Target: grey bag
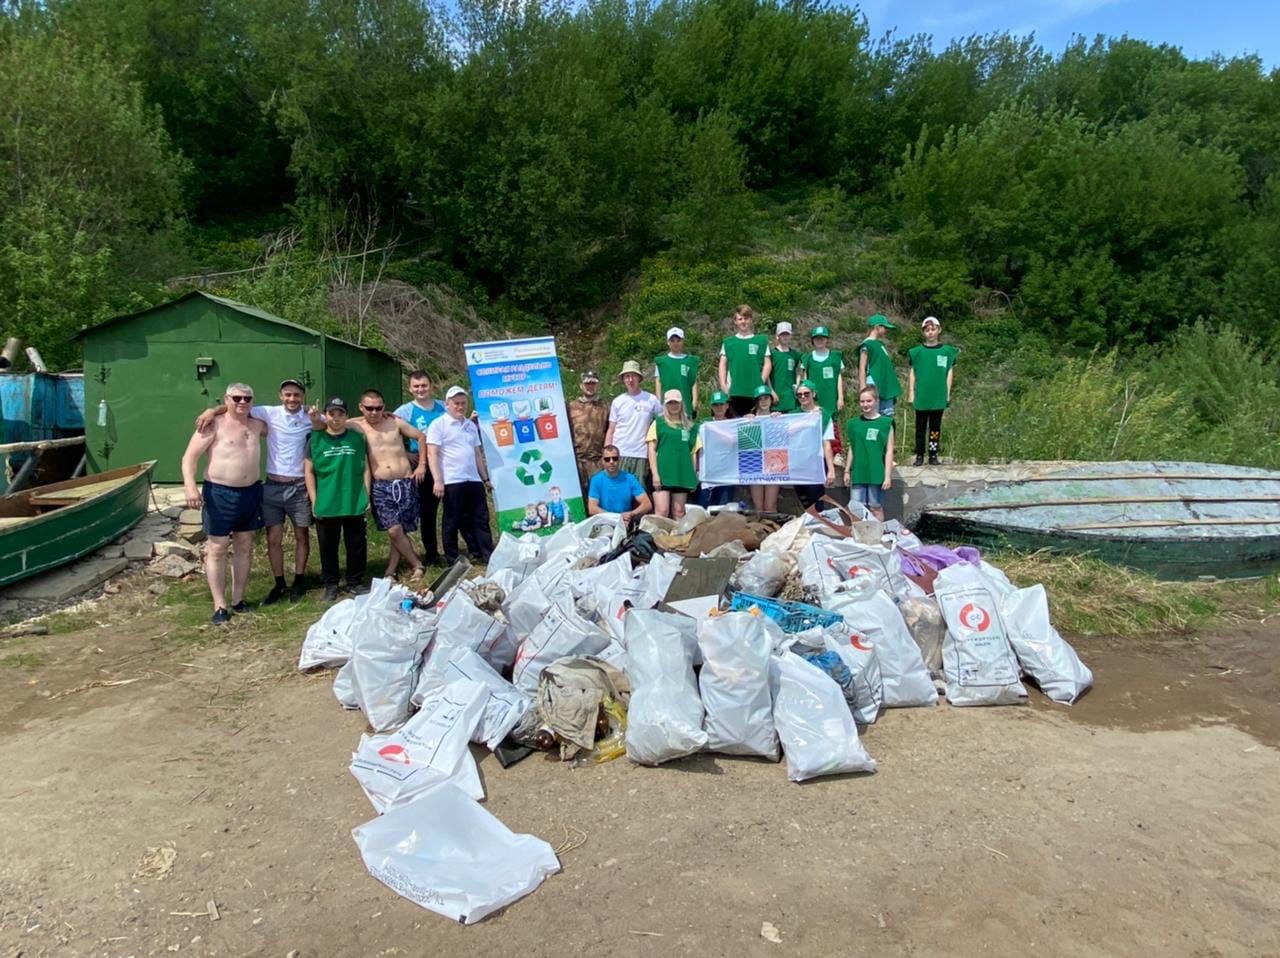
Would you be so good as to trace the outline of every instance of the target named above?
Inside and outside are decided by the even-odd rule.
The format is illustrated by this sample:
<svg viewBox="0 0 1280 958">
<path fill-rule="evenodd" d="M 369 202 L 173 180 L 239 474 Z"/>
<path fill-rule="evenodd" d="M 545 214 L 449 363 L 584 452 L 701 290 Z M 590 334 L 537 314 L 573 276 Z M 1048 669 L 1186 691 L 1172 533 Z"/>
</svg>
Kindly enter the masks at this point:
<svg viewBox="0 0 1280 958">
<path fill-rule="evenodd" d="M 1093 676 L 1072 648 L 1050 623 L 1047 597 L 1041 584 L 1016 590 L 1001 598 L 1001 610 L 1009 630 L 1010 643 L 1023 669 L 1035 682 L 1044 694 L 1054 701 L 1071 704 L 1092 685 Z"/>
</svg>

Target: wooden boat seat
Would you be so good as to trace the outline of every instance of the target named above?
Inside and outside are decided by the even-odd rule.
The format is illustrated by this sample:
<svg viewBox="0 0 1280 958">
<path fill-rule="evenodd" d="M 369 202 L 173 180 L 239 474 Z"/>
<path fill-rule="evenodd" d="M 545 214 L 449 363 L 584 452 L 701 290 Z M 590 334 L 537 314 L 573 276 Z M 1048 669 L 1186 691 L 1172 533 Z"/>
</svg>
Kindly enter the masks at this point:
<svg viewBox="0 0 1280 958">
<path fill-rule="evenodd" d="M 27 501 L 32 505 L 38 507 L 58 507 L 72 505 L 93 497 L 104 492 L 126 480 L 117 478 L 72 488 L 42 494 L 37 492 L 29 496 Z"/>
</svg>

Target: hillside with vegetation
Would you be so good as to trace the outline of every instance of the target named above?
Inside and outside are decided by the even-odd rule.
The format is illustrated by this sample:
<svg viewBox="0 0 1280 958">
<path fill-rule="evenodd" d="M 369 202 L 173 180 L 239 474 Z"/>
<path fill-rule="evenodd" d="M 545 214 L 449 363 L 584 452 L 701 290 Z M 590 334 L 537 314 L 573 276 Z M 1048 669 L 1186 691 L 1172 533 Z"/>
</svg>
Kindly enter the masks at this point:
<svg viewBox="0 0 1280 958">
<path fill-rule="evenodd" d="M 1079 39 L 1063 50 L 1044 50 L 1030 37 L 978 35 L 935 52 L 926 38 L 872 37 L 857 8 L 771 0 L 440 4 L 418 0 L 60 0 L 8 2 L 0 19 L 0 81 L 7 93 L 0 130 L 0 331 L 40 346 L 52 366 L 79 362 L 70 334 L 82 326 L 198 287 L 214 290 L 455 376 L 467 338 L 554 331 L 573 371 L 591 364 L 612 375 L 625 359 L 656 355 L 668 325 L 684 326 L 692 349 L 710 358 L 736 304 L 747 301 L 765 321 L 833 327 L 836 347 L 854 347 L 872 311 L 894 317 L 899 368 L 925 314 L 943 318 L 945 339 L 962 347 L 945 451 L 951 458 L 1179 458 L 1280 466 L 1280 74 L 1251 57 L 1192 60 L 1176 49 L 1129 38 Z"/>
</svg>

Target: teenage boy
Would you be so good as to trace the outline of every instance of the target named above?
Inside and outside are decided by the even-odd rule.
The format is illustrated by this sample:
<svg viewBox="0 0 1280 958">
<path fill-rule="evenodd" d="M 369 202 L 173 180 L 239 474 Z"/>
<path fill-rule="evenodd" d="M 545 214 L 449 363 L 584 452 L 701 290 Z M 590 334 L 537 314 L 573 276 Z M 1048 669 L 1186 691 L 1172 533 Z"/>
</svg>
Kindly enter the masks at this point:
<svg viewBox="0 0 1280 958">
<path fill-rule="evenodd" d="M 883 500 L 885 491 L 890 489 L 894 447 L 893 419 L 879 413 L 879 397 L 874 386 L 860 388 L 858 396 L 861 415 L 849 420 L 845 428 L 850 450 L 844 469 L 844 481 L 850 488 L 850 499 L 861 503 L 869 509 L 878 521 L 884 522 Z"/>
<path fill-rule="evenodd" d="M 347 591 L 357 593 L 362 591 L 367 562 L 367 539 L 365 515 L 368 509 L 372 477 L 364 434 L 347 427 L 348 413 L 345 401 L 339 397 L 331 397 L 325 407 L 326 429 L 310 433 L 309 454 L 304 463 L 306 489 L 315 518 L 325 601 L 337 600 L 339 588 L 339 545 L 345 540 L 347 562 L 345 586 Z"/>
<path fill-rule="evenodd" d="M 792 323 L 783 321 L 776 324 L 775 343 L 771 350 L 771 365 L 770 386 L 775 397 L 774 408 L 777 412 L 786 413 L 793 412 L 797 407 L 797 401 L 795 397 L 795 384 L 802 376 L 798 375 L 800 364 L 800 354 L 790 348 L 793 332 Z"/>
<path fill-rule="evenodd" d="M 433 383 L 429 374 L 422 369 L 411 373 L 409 379 L 409 391 L 413 398 L 396 409 L 395 416 L 408 422 L 424 435 L 431 423 L 445 412 L 444 404 L 433 396 Z M 421 535 L 424 551 L 424 563 L 428 565 L 440 564 L 440 557 L 437 533 L 437 516 L 440 499 L 434 494 L 434 481 L 429 464 L 418 487 L 421 516 Z M 410 439 L 408 445 L 411 464 L 415 467 L 426 457 L 417 440 Z"/>
<path fill-rule="evenodd" d="M 879 410 L 881 415 L 893 417 L 895 412 L 895 398 L 901 394 L 901 386 L 885 346 L 887 331 L 897 329 L 881 314 L 874 314 L 868 320 L 869 333 L 859 347 L 859 391 L 871 384 L 876 387 L 879 398 Z"/>
<path fill-rule="evenodd" d="M 939 344 L 940 320 L 930 315 L 921 323 L 925 342 L 910 349 L 908 353 L 909 366 L 908 401 L 915 408 L 915 466 L 923 465 L 927 438 L 928 459 L 929 465 L 938 465 L 940 446 L 940 430 L 943 413 L 949 404 L 953 383 L 954 367 L 958 350 L 952 345 Z"/>
<path fill-rule="evenodd" d="M 467 416 L 468 394 L 464 388 L 454 385 L 446 393 L 446 413 L 434 421 L 428 429 L 426 444 L 435 481 L 435 493 L 442 501 L 442 545 L 446 563 L 451 565 L 459 559 L 458 536 L 460 532 L 474 562 L 487 563 L 493 549 L 486 489 L 493 485 L 483 454 L 479 430 L 475 422 Z"/>
<path fill-rule="evenodd" d="M 842 375 L 844 368 L 842 352 L 829 349 L 830 333 L 826 326 L 818 325 L 811 332 L 811 350 L 801 358 L 800 378 L 812 381 L 816 386 L 816 403 L 827 412 L 829 416 L 834 416 L 844 408 L 845 401 Z"/>
<path fill-rule="evenodd" d="M 604 513 L 620 514 L 625 525 L 629 525 L 633 520 L 652 511 L 652 502 L 641 483 L 634 475 L 621 469 L 622 456 L 617 446 L 607 445 L 603 449 L 602 460 L 603 468 L 591 478 L 588 488 L 588 515 L 592 516 Z"/>
<path fill-rule="evenodd" d="M 669 353 L 655 357 L 655 395 L 664 395 L 667 390 L 675 388 L 681 391 L 686 416 L 693 417 L 698 403 L 698 391 L 697 378 L 700 361 L 699 357 L 687 355 L 684 350 L 684 330 L 679 327 L 671 327 L 667 332 Z"/>
<path fill-rule="evenodd" d="M 253 400 L 253 390 L 244 383 L 233 383 L 227 387 L 224 398 L 227 414 L 216 419 L 212 429 L 194 432 L 182 459 L 181 467 L 187 508 L 203 507 L 203 527 L 207 538 L 206 575 L 214 607 L 213 624 L 224 624 L 230 620 L 231 611 L 248 612 L 244 596 L 250 572 L 254 533 L 262 527 L 262 486 L 259 480 L 261 448 L 260 441 L 268 430 L 266 423 L 249 415 Z M 232 554 L 232 603 L 229 610 L 226 600 L 225 583 L 229 550 Z M 208 454 L 203 487 L 197 490 L 195 477 L 200 458 Z"/>
<path fill-rule="evenodd" d="M 312 517 L 303 477 L 303 462 L 312 425 L 308 412 L 304 409 L 305 389 L 297 379 L 284 379 L 279 386 L 280 405 L 254 405 L 249 415 L 268 424 L 266 482 L 263 488 L 262 516 L 266 527 L 267 552 L 274 583 L 261 605 L 274 604 L 288 594 L 290 601 L 298 601 L 305 593 L 305 571 L 309 556 L 309 533 Z M 295 541 L 293 583 L 286 585 L 283 549 L 285 517 L 293 525 Z M 218 417 L 226 414 L 226 406 L 220 406 L 201 413 L 196 422 L 197 431 L 205 432 Z"/>
<path fill-rule="evenodd" d="M 605 447 L 615 444 L 621 451 L 621 469 L 636 476 L 642 486 L 648 484 L 648 455 L 647 436 L 650 425 L 656 417 L 662 415 L 662 407 L 655 395 L 641 389 L 642 373 L 639 364 L 634 360 L 625 361 L 620 377 L 625 385 L 625 392 L 615 398 L 610 405 L 609 424 L 605 439 Z"/>
<path fill-rule="evenodd" d="M 755 335 L 753 310 L 745 304 L 738 307 L 733 320 L 735 335 L 723 339 L 719 360 L 718 377 L 721 391 L 728 394 L 735 416 L 744 416 L 754 408 L 757 387 L 770 380 L 772 370 L 770 346 L 767 335 Z"/>
<path fill-rule="evenodd" d="M 418 583 L 422 578 L 424 568 L 412 545 L 408 534 L 416 530 L 420 512 L 418 485 L 425 474 L 427 463 L 420 457 L 416 467 L 411 464 L 404 445 L 405 438 L 421 442 L 422 433 L 406 421 L 389 415 L 382 394 L 373 389 L 363 392 L 360 401 L 362 416 L 348 420 L 349 427 L 358 429 L 366 440 L 372 473 L 370 498 L 376 527 L 388 534 L 390 548 L 385 578 L 393 578 L 402 558 L 412 567 L 408 582 Z M 324 419 L 313 420 L 313 428 L 325 429 Z"/>
<path fill-rule="evenodd" d="M 599 377 L 597 372 L 588 370 L 581 375 L 581 395 L 568 403 L 568 416 L 581 488 L 585 490 L 591 478 L 600 469 L 600 459 L 608 425 L 609 407 L 599 396 Z"/>
</svg>

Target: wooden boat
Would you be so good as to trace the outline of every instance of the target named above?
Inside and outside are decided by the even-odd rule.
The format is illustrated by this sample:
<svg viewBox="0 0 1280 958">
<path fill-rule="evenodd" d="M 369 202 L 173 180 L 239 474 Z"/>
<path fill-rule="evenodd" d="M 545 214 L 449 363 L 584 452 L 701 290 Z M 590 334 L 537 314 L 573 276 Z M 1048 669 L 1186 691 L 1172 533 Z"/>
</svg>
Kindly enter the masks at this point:
<svg viewBox="0 0 1280 958">
<path fill-rule="evenodd" d="M 46 485 L 0 497 L 0 586 L 58 567 L 99 548 L 115 539 L 139 521 L 147 511 L 154 460 L 98 474 Z"/>
<path fill-rule="evenodd" d="M 923 512 L 917 530 L 923 538 L 962 542 L 982 547 L 1083 553 L 1144 570 L 1166 579 L 1186 579 L 1204 576 L 1227 578 L 1260 576 L 1280 568 L 1280 472 L 1216 464 L 1172 462 L 1119 462 L 1084 465 L 1022 482 L 1004 484 L 935 504 Z"/>
</svg>

